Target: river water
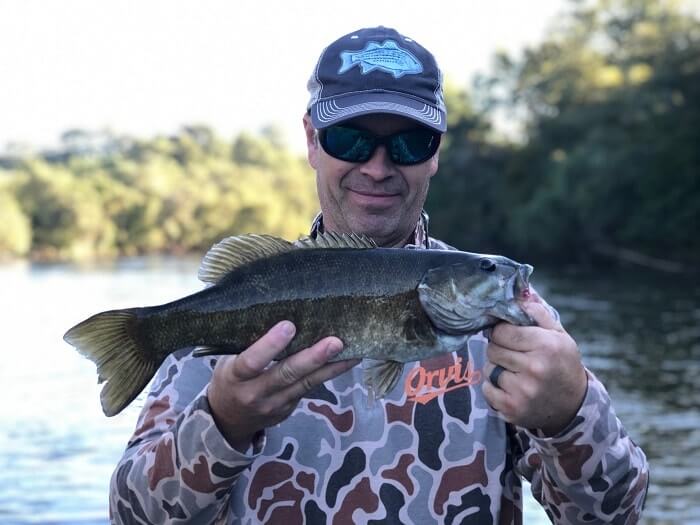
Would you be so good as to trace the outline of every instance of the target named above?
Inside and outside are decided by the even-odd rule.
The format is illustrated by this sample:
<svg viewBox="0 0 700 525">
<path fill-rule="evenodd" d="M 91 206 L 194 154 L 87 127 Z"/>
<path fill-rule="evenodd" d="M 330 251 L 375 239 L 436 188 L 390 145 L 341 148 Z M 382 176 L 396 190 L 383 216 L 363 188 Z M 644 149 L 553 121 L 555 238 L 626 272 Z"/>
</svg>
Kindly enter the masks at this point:
<svg viewBox="0 0 700 525">
<path fill-rule="evenodd" d="M 75 322 L 103 309 L 161 303 L 202 288 L 195 278 L 197 261 L 192 259 L 148 258 L 123 260 L 106 266 L 83 268 L 67 265 L 0 265 L 0 324 L 3 341 L 3 362 L 0 368 L 0 491 L 0 524 L 107 524 L 107 493 L 110 474 L 133 428 L 139 408 L 138 400 L 115 418 L 104 418 L 99 406 L 99 393 L 94 366 L 62 341 L 62 333 Z M 627 272 L 598 276 L 575 273 L 545 273 L 538 269 L 533 277 L 538 290 L 560 311 L 564 325 L 579 343 L 585 364 L 607 384 L 618 414 L 633 438 L 643 447 L 651 463 L 651 483 L 643 523 L 650 525 L 673 524 L 700 524 L 700 289 L 696 279 Z M 526 500 L 525 524 L 549 523 L 531 498 Z"/>
</svg>

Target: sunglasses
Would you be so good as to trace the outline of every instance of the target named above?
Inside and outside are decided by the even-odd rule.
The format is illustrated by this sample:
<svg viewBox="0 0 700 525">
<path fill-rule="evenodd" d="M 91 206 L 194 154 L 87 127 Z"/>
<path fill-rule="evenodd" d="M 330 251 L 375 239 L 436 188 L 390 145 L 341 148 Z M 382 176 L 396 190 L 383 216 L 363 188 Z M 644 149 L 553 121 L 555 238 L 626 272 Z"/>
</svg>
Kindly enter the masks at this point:
<svg viewBox="0 0 700 525">
<path fill-rule="evenodd" d="M 392 162 L 398 165 L 415 165 L 426 161 L 436 153 L 440 143 L 441 134 L 426 128 L 418 128 L 402 131 L 386 136 L 378 136 L 367 131 L 347 126 L 336 125 L 318 131 L 320 143 L 325 152 L 334 158 L 348 162 L 357 163 L 365 162 L 371 158 L 379 145 L 384 145 Z"/>
</svg>

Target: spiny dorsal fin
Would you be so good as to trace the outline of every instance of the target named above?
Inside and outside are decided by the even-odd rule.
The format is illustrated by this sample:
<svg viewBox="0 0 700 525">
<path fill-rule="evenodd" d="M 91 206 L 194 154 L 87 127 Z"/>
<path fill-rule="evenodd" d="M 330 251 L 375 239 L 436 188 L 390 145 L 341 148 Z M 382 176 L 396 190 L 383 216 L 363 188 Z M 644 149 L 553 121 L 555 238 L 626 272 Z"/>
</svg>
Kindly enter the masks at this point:
<svg viewBox="0 0 700 525">
<path fill-rule="evenodd" d="M 298 240 L 296 244 L 301 248 L 354 248 L 358 249 L 371 248 L 377 248 L 376 244 L 371 238 L 354 234 L 341 234 L 333 232 L 327 232 L 322 234 L 318 234 L 316 238 L 306 237 Z"/>
<path fill-rule="evenodd" d="M 248 234 L 244 235 L 228 237 L 213 246 L 207 253 L 203 259 L 198 272 L 198 278 L 203 282 L 215 284 L 219 282 L 233 270 L 256 260 L 296 249 L 293 244 L 283 239 L 268 235 Z"/>
</svg>

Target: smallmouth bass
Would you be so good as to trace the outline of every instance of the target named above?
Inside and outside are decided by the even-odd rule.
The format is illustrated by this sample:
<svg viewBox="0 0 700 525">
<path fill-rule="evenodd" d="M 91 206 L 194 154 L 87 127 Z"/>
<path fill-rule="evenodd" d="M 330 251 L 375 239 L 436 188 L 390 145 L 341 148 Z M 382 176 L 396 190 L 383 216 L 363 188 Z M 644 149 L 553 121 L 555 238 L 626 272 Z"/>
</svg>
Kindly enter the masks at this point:
<svg viewBox="0 0 700 525">
<path fill-rule="evenodd" d="M 343 351 L 332 361 L 363 357 L 381 362 L 368 370 L 367 383 L 380 398 L 397 384 L 405 363 L 457 350 L 466 345 L 468 337 L 503 320 L 518 325 L 535 324 L 519 304 L 528 298 L 531 267 L 503 257 L 457 251 L 380 248 L 364 237 L 329 233 L 293 243 L 272 236 L 252 234 L 226 238 L 205 254 L 198 277 L 210 287 L 167 304 L 101 312 L 69 329 L 63 339 L 96 364 L 99 383 L 105 383 L 100 396 L 104 413 L 110 417 L 120 412 L 143 390 L 167 356 L 178 349 L 194 347 L 194 356 L 239 354 L 281 320 L 291 320 L 297 327 L 296 335 L 279 359 L 283 359 L 327 336 L 338 336 L 344 343 Z"/>
</svg>

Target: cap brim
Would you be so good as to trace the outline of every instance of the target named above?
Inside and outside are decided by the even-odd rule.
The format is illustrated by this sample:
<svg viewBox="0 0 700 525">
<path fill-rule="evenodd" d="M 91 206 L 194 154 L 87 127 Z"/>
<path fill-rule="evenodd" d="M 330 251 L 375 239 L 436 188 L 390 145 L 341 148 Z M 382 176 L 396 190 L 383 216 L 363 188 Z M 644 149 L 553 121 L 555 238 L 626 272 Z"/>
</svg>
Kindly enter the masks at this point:
<svg viewBox="0 0 700 525">
<path fill-rule="evenodd" d="M 446 116 L 444 111 L 413 98 L 394 93 L 364 93 L 321 100 L 312 105 L 310 112 L 312 123 L 316 129 L 322 129 L 361 115 L 377 113 L 387 113 L 406 117 L 441 133 L 446 132 Z"/>
</svg>

